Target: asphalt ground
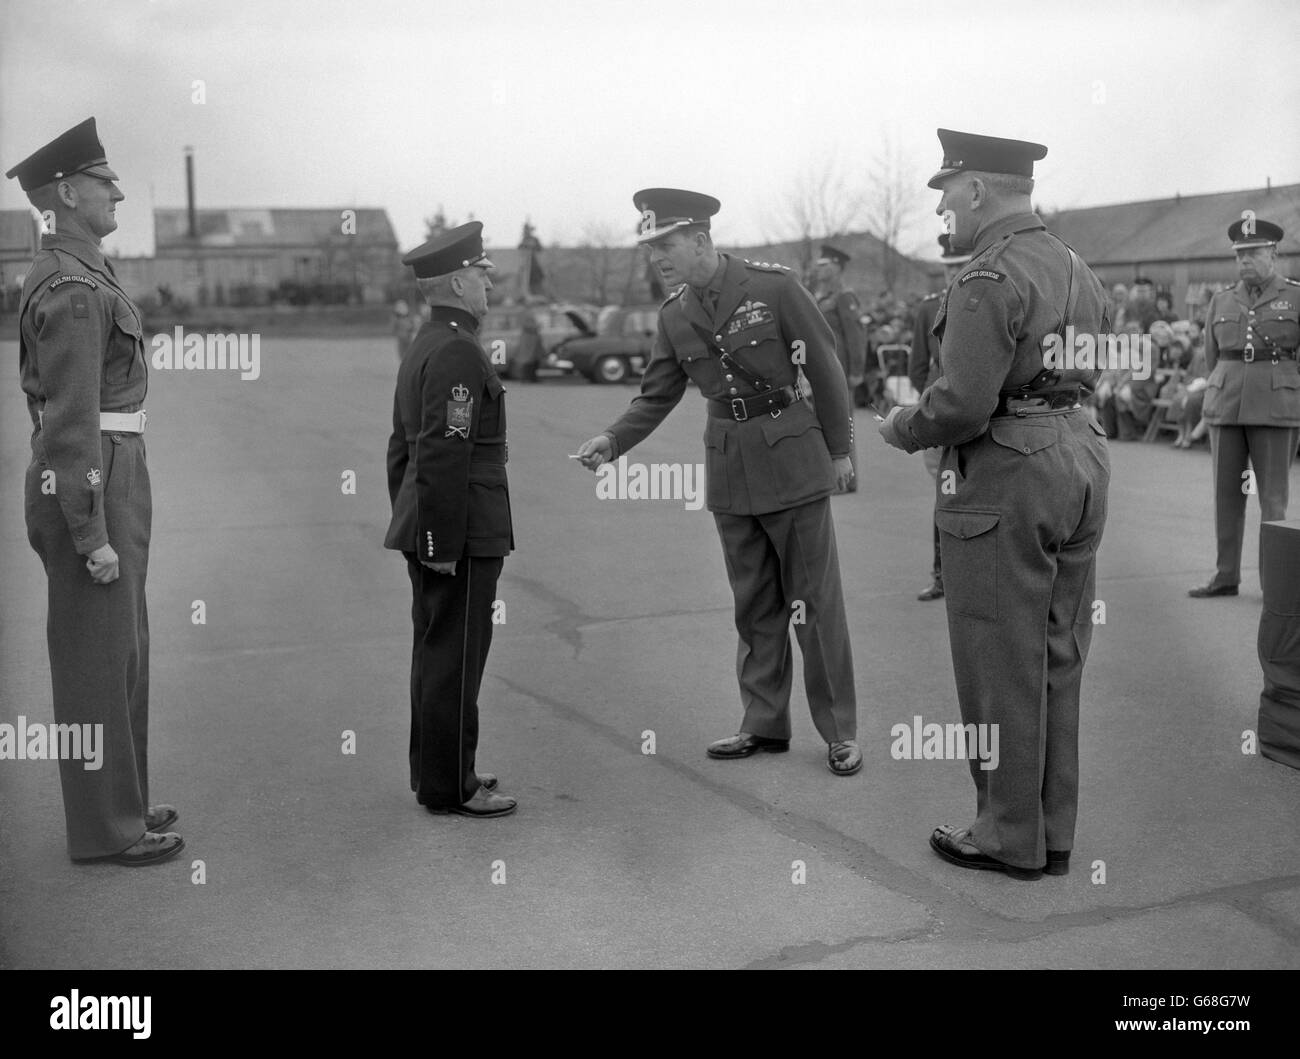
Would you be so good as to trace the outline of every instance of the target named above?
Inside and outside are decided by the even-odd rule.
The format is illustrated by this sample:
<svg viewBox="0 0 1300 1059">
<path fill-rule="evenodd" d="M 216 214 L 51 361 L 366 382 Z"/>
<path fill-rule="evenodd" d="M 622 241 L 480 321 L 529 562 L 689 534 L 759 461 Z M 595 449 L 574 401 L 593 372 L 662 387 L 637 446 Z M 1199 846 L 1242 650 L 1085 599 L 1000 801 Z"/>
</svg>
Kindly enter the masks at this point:
<svg viewBox="0 0 1300 1059">
<path fill-rule="evenodd" d="M 1080 820 L 1071 874 L 1030 883 L 947 866 L 926 845 L 934 825 L 970 823 L 974 796 L 965 761 L 893 760 L 892 725 L 958 720 L 943 604 L 914 600 L 929 578 L 932 484 L 919 459 L 886 448 L 859 410 L 861 489 L 833 501 L 856 665 L 864 771 L 851 779 L 830 775 L 797 678 L 791 753 L 723 763 L 705 757 L 705 744 L 739 727 L 730 595 L 711 515 L 674 500 L 599 500 L 594 477 L 565 456 L 615 417 L 635 390 L 569 381 L 509 384 L 510 476 L 518 546 L 499 583 L 506 621 L 497 629 L 481 700 L 480 766 L 521 802 L 517 815 L 492 821 L 430 816 L 407 786 L 409 587 L 402 558 L 381 546 L 388 515 L 384 462 L 396 365 L 390 340 L 265 339 L 260 379 L 200 371 L 152 372 L 147 440 L 155 509 L 148 588 L 152 635 L 151 778 L 154 799 L 177 805 L 188 847 L 179 859 L 147 869 L 69 863 L 56 764 L 0 761 L 0 966 L 15 968 L 521 967 L 1284 968 L 1300 967 L 1300 773 L 1241 751 L 1259 707 L 1257 505 L 1251 500 L 1243 593 L 1238 599 L 1188 600 L 1213 569 L 1209 456 L 1156 444 L 1113 444 L 1110 516 L 1099 560 L 1098 596 L 1107 606 L 1084 678 Z M 43 571 L 24 534 L 21 497 L 30 428 L 14 377 L 0 395 L 0 721 L 51 720 Z M 703 409 L 695 391 L 631 457 L 643 463 L 702 464 Z M 191 622 L 193 601 L 206 603 L 206 624 Z M 16 344 L 5 342 L 0 361 L 16 364 Z"/>
</svg>

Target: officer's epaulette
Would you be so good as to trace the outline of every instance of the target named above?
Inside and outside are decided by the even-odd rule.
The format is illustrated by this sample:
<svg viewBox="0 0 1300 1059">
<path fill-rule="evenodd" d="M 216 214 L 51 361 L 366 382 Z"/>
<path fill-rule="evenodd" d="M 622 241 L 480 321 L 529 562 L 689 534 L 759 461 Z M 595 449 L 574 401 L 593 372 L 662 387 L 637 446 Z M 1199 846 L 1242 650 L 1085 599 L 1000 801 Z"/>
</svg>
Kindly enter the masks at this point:
<svg viewBox="0 0 1300 1059">
<path fill-rule="evenodd" d="M 787 273 L 791 271 L 789 267 L 776 263 L 750 261 L 749 259 L 743 259 L 745 265 L 756 270 L 763 271 L 781 273 Z"/>
<path fill-rule="evenodd" d="M 978 263 L 982 266 L 989 266 L 996 262 L 1014 238 L 1016 233 L 1012 232 L 999 239 L 984 251 L 972 259 L 969 265 Z"/>
<path fill-rule="evenodd" d="M 688 284 L 682 283 L 669 294 L 662 303 L 661 308 L 678 298 L 686 291 Z"/>
</svg>

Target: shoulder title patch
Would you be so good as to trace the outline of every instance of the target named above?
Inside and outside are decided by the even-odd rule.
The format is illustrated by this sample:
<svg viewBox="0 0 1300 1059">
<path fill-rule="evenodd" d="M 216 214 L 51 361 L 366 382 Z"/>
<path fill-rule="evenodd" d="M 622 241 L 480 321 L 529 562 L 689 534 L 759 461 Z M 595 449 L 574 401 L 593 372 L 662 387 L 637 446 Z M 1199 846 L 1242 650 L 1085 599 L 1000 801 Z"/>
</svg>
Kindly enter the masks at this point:
<svg viewBox="0 0 1300 1059">
<path fill-rule="evenodd" d="M 999 283 L 1005 280 L 1005 274 L 992 269 L 981 268 L 971 270 L 961 276 L 958 282 L 958 286 L 963 286 L 968 282 L 975 279 L 987 279 Z"/>
<path fill-rule="evenodd" d="M 48 289 L 53 290 L 65 283 L 71 282 L 84 284 L 88 286 L 92 289 L 98 289 L 98 283 L 90 277 L 85 275 L 62 275 L 51 283 Z"/>
</svg>

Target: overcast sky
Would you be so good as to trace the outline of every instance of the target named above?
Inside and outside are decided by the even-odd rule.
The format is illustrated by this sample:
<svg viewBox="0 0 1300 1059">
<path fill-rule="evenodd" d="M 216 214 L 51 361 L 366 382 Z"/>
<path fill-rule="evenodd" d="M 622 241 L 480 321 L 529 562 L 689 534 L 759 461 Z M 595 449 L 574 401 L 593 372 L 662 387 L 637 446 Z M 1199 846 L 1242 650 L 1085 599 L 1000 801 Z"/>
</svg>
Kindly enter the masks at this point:
<svg viewBox="0 0 1300 1059">
<path fill-rule="evenodd" d="M 477 2 L 359 0 L 5 0 L 0 7 L 0 172 L 63 130 L 93 114 L 126 198 L 107 248 L 126 255 L 152 252 L 151 208 L 185 206 L 183 146 L 195 146 L 200 207 L 376 206 L 386 208 L 404 250 L 422 241 L 423 220 L 441 204 L 450 218 L 484 220 L 489 244 L 514 246 L 527 215 L 544 243 L 578 241 L 590 224 L 610 226 L 631 241 L 634 190 L 659 184 L 707 191 L 724 203 L 714 233 L 726 244 L 784 236 L 792 187 L 829 167 L 858 187 L 890 141 L 914 178 L 917 210 L 903 248 L 934 256 L 936 194 L 923 185 L 940 160 L 937 126 L 1035 140 L 1050 147 L 1036 171 L 1040 207 L 1061 208 L 1300 182 L 1300 5 L 1291 0 L 1192 2 L 929 2 L 718 0 L 552 0 Z M 0 181 L 0 209 L 26 205 L 16 181 Z M 204 81 L 205 103 L 194 102 L 195 81 Z"/>
</svg>

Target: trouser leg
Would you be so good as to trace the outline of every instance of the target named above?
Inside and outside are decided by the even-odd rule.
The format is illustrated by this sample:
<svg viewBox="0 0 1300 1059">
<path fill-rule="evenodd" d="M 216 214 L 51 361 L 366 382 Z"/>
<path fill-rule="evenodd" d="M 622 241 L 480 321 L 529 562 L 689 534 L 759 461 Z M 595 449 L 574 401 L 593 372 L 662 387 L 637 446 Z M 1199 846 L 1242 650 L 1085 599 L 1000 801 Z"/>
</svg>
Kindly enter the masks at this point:
<svg viewBox="0 0 1300 1059">
<path fill-rule="evenodd" d="M 1217 554 L 1216 572 L 1210 586 L 1217 587 L 1240 584 L 1240 571 L 1246 511 L 1246 496 L 1243 475 L 1247 469 L 1248 451 L 1245 427 L 1234 425 L 1211 425 L 1209 429 L 1215 503 L 1215 523 Z"/>
<path fill-rule="evenodd" d="M 792 656 L 789 633 L 790 614 L 783 591 L 778 557 L 758 517 L 731 515 L 714 512 L 734 599 L 735 623 L 738 635 L 737 673 L 743 710 L 742 731 L 769 738 L 788 739 L 790 735 L 789 701 L 792 683 Z"/>
<path fill-rule="evenodd" d="M 825 498 L 784 511 L 760 517 L 779 561 L 784 596 L 801 649 L 806 693 L 815 727 L 826 743 L 856 738 L 856 690 L 830 500 Z"/>
</svg>

